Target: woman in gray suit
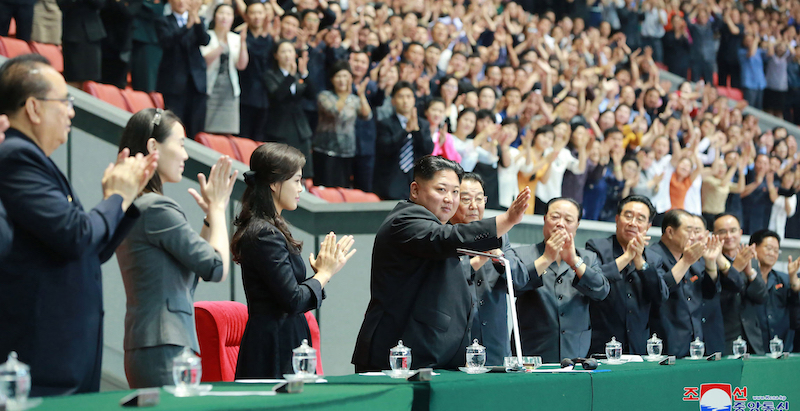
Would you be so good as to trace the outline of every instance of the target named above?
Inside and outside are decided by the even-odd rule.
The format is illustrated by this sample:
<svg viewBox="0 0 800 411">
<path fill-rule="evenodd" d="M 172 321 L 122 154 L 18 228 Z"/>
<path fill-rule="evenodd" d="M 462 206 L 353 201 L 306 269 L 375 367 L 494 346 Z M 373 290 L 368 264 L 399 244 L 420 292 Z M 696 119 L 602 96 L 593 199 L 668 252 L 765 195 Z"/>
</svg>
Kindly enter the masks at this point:
<svg viewBox="0 0 800 411">
<path fill-rule="evenodd" d="M 180 182 L 188 155 L 184 147 L 185 130 L 175 113 L 158 109 L 145 109 L 132 116 L 123 132 L 119 149 L 129 148 L 132 155 L 158 153 L 158 166 L 152 178 L 134 203 L 142 215 L 116 251 L 127 296 L 124 345 L 126 375 L 131 388 L 155 387 L 172 384 L 172 360 L 185 346 L 199 352 L 194 320 L 193 295 L 199 279 L 216 282 L 224 281 L 228 274 L 229 260 L 229 244 L 225 213 L 237 173 L 231 174 L 232 161 L 224 155 L 212 168 L 207 181 L 203 174 L 198 175 L 200 193 L 192 189 L 188 189 L 206 215 L 202 231 L 198 234 L 190 226 L 179 204 L 163 194 L 162 184 Z"/>
</svg>

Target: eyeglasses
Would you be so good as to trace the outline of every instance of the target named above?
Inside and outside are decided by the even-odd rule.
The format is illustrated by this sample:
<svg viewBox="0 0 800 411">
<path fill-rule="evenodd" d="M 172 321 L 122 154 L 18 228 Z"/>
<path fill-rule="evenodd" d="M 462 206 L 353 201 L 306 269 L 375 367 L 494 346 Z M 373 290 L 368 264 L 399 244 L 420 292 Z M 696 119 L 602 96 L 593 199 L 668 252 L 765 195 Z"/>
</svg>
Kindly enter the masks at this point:
<svg viewBox="0 0 800 411">
<path fill-rule="evenodd" d="M 42 101 L 51 101 L 60 102 L 66 104 L 70 109 L 74 109 L 74 104 L 75 98 L 72 96 L 68 96 L 65 98 L 61 99 L 53 98 L 33 97 L 34 99 Z M 25 105 L 25 101 L 23 101 L 20 106 L 24 106 Z"/>
<path fill-rule="evenodd" d="M 474 200 L 477 205 L 483 204 L 486 204 L 488 197 L 486 196 L 478 196 L 473 198 L 469 197 L 461 197 L 460 201 L 462 205 L 467 206 L 469 206 Z"/>
<path fill-rule="evenodd" d="M 764 246 L 763 248 L 766 252 L 771 253 L 775 253 L 780 254 L 780 249 L 776 247 L 768 246 Z"/>
</svg>

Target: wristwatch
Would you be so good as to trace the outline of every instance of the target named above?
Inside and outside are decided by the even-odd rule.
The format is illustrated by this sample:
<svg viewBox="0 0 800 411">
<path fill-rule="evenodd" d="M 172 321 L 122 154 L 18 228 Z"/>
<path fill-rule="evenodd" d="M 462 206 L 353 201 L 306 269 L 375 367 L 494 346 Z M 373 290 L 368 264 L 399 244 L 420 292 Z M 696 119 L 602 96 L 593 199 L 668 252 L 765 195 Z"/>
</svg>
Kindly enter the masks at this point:
<svg viewBox="0 0 800 411">
<path fill-rule="evenodd" d="M 641 270 L 636 270 L 639 271 L 644 271 L 648 270 L 649 266 L 649 264 L 645 261 L 644 260 Z"/>
<path fill-rule="evenodd" d="M 573 270 L 577 272 L 578 267 L 579 268 L 585 263 L 583 258 L 579 256 L 578 256 L 576 260 L 575 259 L 575 264 L 572 266 L 571 267 Z"/>
</svg>

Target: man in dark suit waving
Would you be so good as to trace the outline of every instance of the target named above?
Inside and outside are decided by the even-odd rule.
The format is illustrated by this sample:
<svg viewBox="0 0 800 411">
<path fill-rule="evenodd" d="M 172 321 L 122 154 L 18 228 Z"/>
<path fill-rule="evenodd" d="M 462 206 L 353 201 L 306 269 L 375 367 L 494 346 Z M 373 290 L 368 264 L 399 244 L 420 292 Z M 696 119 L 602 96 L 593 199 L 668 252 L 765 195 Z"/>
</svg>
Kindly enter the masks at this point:
<svg viewBox="0 0 800 411">
<path fill-rule="evenodd" d="M 100 265 L 110 258 L 138 215 L 137 209 L 130 206 L 155 169 L 157 156 L 131 157 L 126 149 L 121 152 L 116 165 L 109 165 L 102 178 L 104 200 L 89 212 L 85 211 L 66 178 L 49 157 L 61 145 L 67 142 L 72 118 L 75 114 L 64 78 L 39 55 L 29 54 L 9 60 L 0 69 L 0 114 L 8 115 L 11 126 L 0 149 L 0 197 L 13 224 L 13 240 L 10 253 L 0 263 L 0 353 L 17 352 L 21 361 L 31 365 L 32 395 L 39 396 L 98 391 L 103 338 L 102 333 L 103 309 Z"/>
<path fill-rule="evenodd" d="M 207 92 L 206 73 L 206 63 L 198 47 L 209 44 L 210 38 L 198 13 L 202 2 L 198 0 L 169 0 L 173 13 L 156 21 L 156 32 L 163 51 L 158 73 L 157 90 L 163 94 L 166 107 L 174 112 L 181 120 L 185 126 L 188 138 L 193 138 L 197 133 L 202 131 L 205 125 Z"/>
<path fill-rule="evenodd" d="M 486 251 L 501 247 L 500 238 L 521 220 L 531 194 L 526 188 L 506 212 L 495 218 L 455 225 L 446 224 L 456 212 L 460 198 L 460 186 L 463 170 L 457 163 L 440 157 L 424 156 L 414 165 L 414 180 L 410 188 L 410 200 L 398 203 L 377 232 L 373 250 L 371 281 L 371 297 L 357 341 L 352 361 L 357 371 L 376 371 L 388 369 L 388 350 L 402 340 L 404 344 L 412 349 L 412 367 L 455 368 L 464 364 L 464 350 L 470 338 L 474 298 L 468 284 L 469 272 L 459 259 L 456 249 L 461 248 Z"/>
<path fill-rule="evenodd" d="M 409 82 L 399 81 L 392 90 L 392 103 L 394 110 L 392 114 L 378 123 L 375 150 L 374 192 L 385 200 L 400 200 L 407 199 L 409 195 L 409 188 L 414 176 L 412 172 L 414 161 L 433 152 L 434 146 L 428 122 L 419 118 L 415 106 L 415 98 L 413 86 Z"/>
</svg>

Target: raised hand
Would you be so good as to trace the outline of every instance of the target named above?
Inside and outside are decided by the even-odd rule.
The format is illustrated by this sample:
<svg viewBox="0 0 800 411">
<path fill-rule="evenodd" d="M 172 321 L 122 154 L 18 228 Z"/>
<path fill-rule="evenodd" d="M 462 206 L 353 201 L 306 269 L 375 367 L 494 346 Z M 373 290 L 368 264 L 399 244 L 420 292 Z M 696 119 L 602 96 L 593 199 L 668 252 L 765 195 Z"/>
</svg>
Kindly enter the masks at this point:
<svg viewBox="0 0 800 411">
<path fill-rule="evenodd" d="M 313 252 L 309 256 L 309 263 L 317 275 L 315 276 L 324 286 L 327 281 L 342 268 L 351 257 L 355 254 L 356 250 L 351 248 L 354 243 L 353 236 L 345 236 L 337 243 L 335 232 L 330 232 L 325 238 L 320 246 L 319 251 L 315 258 Z"/>
<path fill-rule="evenodd" d="M 800 259 L 796 260 L 793 260 L 792 255 L 788 256 L 788 274 L 790 277 L 794 277 L 797 273 L 800 268 Z"/>
<path fill-rule="evenodd" d="M 509 217 L 509 221 L 514 225 L 522 221 L 522 218 L 526 209 L 528 208 L 531 196 L 532 195 L 529 187 L 525 187 L 520 193 L 514 201 L 506 212 Z"/>
<path fill-rule="evenodd" d="M 412 110 L 411 116 L 409 118 L 406 125 L 406 131 L 410 132 L 419 130 L 418 120 L 418 116 L 416 107 L 415 106 Z"/>
<path fill-rule="evenodd" d="M 684 248 L 682 257 L 687 259 L 688 264 L 693 264 L 698 261 L 703 255 L 706 249 L 705 243 L 701 242 L 694 242 L 689 244 Z"/>
<path fill-rule="evenodd" d="M 553 232 L 553 233 L 545 244 L 544 257 L 550 262 L 556 261 L 560 256 L 564 247 L 568 237 L 568 233 L 563 230 L 557 230 Z"/>
<path fill-rule="evenodd" d="M 200 194 L 193 188 L 187 189 L 206 215 L 213 208 L 224 209 L 228 206 L 230 196 L 238 174 L 238 170 L 231 173 L 232 165 L 232 160 L 227 156 L 221 156 L 215 165 L 211 168 L 208 179 L 201 173 L 198 174 L 198 182 L 200 186 Z"/>
<path fill-rule="evenodd" d="M 308 66 L 309 58 L 308 53 L 307 51 L 303 51 L 301 56 L 298 58 L 297 63 L 297 70 L 301 76 L 305 76 L 308 75 Z"/>
<path fill-rule="evenodd" d="M 723 242 L 718 235 L 711 235 L 707 240 L 706 245 L 706 249 L 704 253 L 704 257 L 707 262 L 716 261 L 717 257 L 721 254 L 722 250 Z"/>
</svg>

